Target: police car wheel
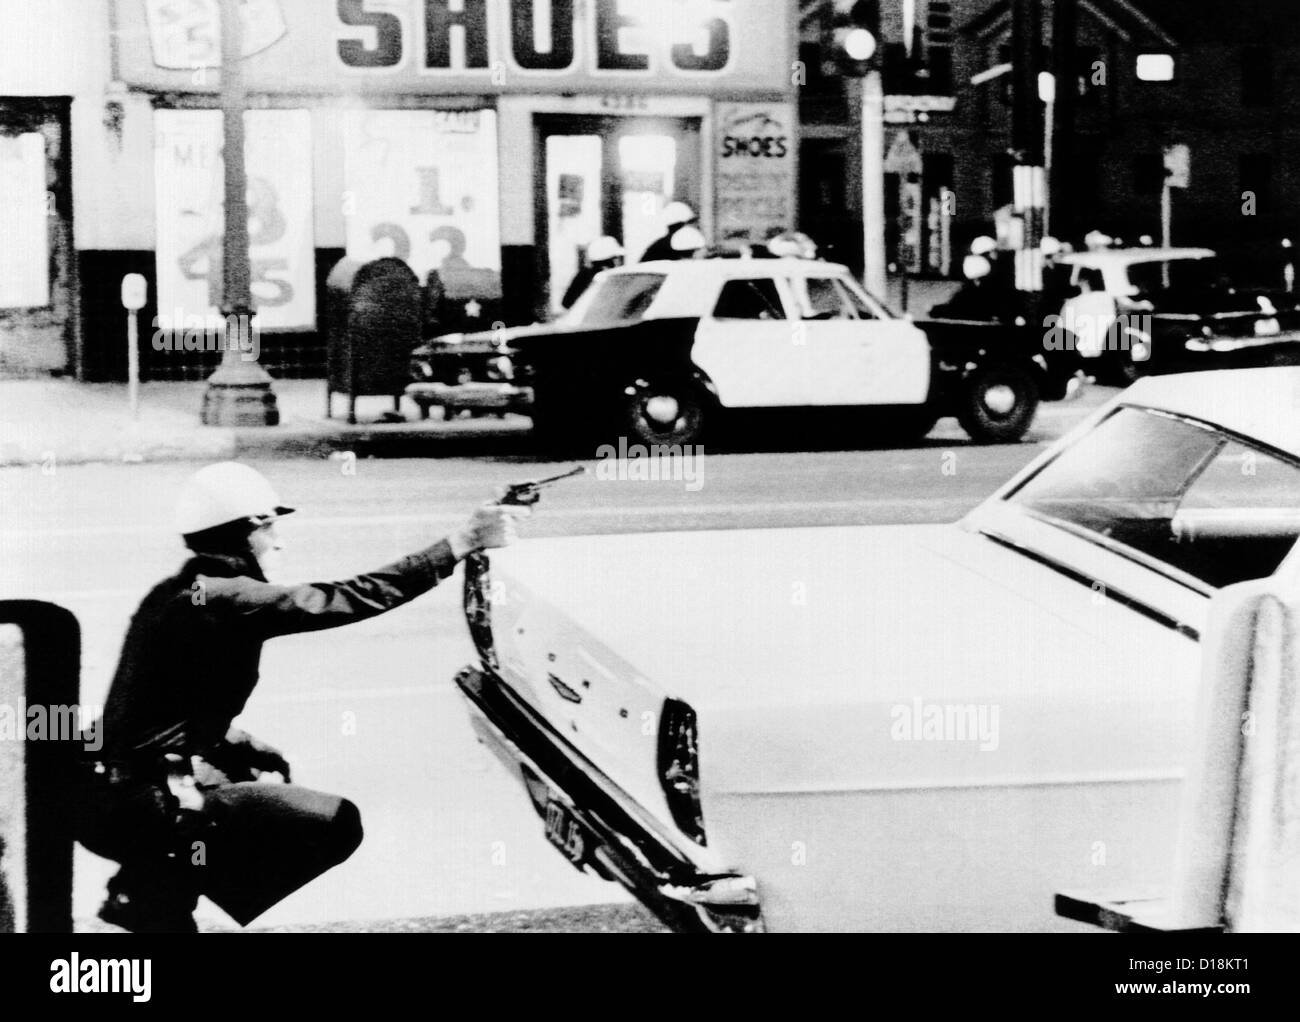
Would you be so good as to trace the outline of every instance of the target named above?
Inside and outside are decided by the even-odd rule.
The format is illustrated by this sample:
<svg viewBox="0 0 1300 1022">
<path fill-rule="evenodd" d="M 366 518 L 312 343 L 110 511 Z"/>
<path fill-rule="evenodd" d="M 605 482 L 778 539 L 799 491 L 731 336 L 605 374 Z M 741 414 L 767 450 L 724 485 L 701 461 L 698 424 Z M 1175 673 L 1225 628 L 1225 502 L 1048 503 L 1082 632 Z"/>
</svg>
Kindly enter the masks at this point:
<svg viewBox="0 0 1300 1022">
<path fill-rule="evenodd" d="M 975 369 L 965 380 L 958 404 L 958 421 L 973 441 L 986 443 L 1008 443 L 1020 440 L 1032 424 L 1040 399 L 1038 384 L 1029 371 L 1018 366 L 988 366 Z"/>
<path fill-rule="evenodd" d="M 628 436 L 644 444 L 689 444 L 697 442 L 702 433 L 706 416 L 705 400 L 698 386 L 688 381 L 663 381 L 652 383 L 640 381 L 626 389 L 620 424 Z"/>
</svg>

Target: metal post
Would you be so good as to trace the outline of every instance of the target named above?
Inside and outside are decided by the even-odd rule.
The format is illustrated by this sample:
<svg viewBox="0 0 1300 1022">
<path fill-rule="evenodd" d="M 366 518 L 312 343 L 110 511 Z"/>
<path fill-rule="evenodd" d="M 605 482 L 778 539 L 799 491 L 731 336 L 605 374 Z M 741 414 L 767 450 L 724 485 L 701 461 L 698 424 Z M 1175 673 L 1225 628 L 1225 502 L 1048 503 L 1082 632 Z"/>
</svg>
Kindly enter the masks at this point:
<svg viewBox="0 0 1300 1022">
<path fill-rule="evenodd" d="M 1162 187 L 1161 200 L 1161 229 L 1162 247 L 1168 250 L 1172 245 L 1172 189 L 1167 177 Z M 1169 265 L 1167 261 L 1162 263 L 1162 285 L 1167 289 L 1170 285 Z"/>
<path fill-rule="evenodd" d="M 139 420 L 139 399 L 140 365 L 138 342 L 138 312 L 130 309 L 127 313 L 128 367 L 128 392 L 130 409 L 133 420 Z"/>
<path fill-rule="evenodd" d="M 244 351 L 238 341 L 251 337 L 253 315 L 250 282 L 247 182 L 244 146 L 244 112 L 247 105 L 247 88 L 243 73 L 241 0 L 221 0 L 220 11 L 222 62 L 220 77 L 223 124 L 224 222 L 222 257 L 223 296 L 221 313 L 225 323 L 224 350 L 221 365 L 208 380 L 200 418 L 205 425 L 228 426 L 266 426 L 279 424 L 279 413 L 270 375 L 257 362 L 257 344 Z M 238 336 L 231 337 L 232 324 Z"/>
<path fill-rule="evenodd" d="M 1040 243 L 1043 230 L 1043 118 L 1040 111 L 1039 76 L 1041 70 L 1041 0 L 1012 0 L 1013 102 L 1012 145 L 1018 160 L 1012 190 L 1018 194 L 1015 205 L 1023 226 L 1016 261 L 1016 288 L 1021 291 L 1038 291 L 1042 288 Z"/>
<path fill-rule="evenodd" d="M 862 150 L 861 168 L 862 178 L 862 210 L 864 237 L 864 285 L 868 291 L 882 301 L 886 299 L 887 281 L 885 256 L 884 189 L 884 98 L 880 71 L 872 69 L 862 78 Z"/>
<path fill-rule="evenodd" d="M 1044 164 L 1044 179 L 1045 191 L 1042 224 L 1043 235 L 1050 235 L 1052 222 L 1052 206 L 1054 195 L 1053 185 L 1054 155 L 1055 92 L 1059 79 L 1054 81 L 1052 92 L 1045 103 Z"/>
<path fill-rule="evenodd" d="M 1074 236 L 1076 227 L 1074 221 L 1076 197 L 1072 194 L 1073 155 L 1077 99 L 1076 39 L 1077 33 L 1077 0 L 1054 0 L 1052 8 L 1053 21 L 1052 36 L 1052 62 L 1056 85 L 1050 128 L 1052 157 L 1048 183 L 1050 220 L 1058 238 L 1067 239 Z"/>
</svg>

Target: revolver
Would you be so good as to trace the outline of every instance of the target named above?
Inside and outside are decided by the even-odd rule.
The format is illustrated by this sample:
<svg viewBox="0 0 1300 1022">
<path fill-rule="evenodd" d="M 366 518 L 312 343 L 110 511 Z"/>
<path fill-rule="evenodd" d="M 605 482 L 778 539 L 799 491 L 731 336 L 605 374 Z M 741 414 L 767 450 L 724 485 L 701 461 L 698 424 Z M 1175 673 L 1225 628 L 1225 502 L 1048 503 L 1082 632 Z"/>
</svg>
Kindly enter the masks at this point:
<svg viewBox="0 0 1300 1022">
<path fill-rule="evenodd" d="M 496 503 L 520 506 L 531 506 L 539 502 L 541 489 L 557 482 L 587 472 L 583 465 L 576 465 L 568 471 L 545 479 L 527 481 L 508 485 L 501 492 Z M 466 567 L 465 578 L 467 594 L 489 567 L 489 561 L 485 552 L 477 551 L 466 556 Z"/>
<path fill-rule="evenodd" d="M 506 487 L 497 501 L 498 504 L 529 506 L 536 504 L 540 497 L 540 490 L 557 482 L 587 472 L 583 465 L 575 465 L 572 469 L 558 475 L 544 479 L 511 484 Z"/>
</svg>

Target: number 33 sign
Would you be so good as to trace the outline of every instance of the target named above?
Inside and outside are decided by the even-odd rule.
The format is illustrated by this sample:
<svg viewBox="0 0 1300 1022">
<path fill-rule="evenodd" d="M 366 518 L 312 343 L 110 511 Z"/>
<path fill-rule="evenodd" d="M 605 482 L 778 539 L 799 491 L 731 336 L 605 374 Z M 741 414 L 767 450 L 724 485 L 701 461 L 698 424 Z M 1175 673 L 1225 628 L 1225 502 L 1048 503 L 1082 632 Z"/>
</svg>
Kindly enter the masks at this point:
<svg viewBox="0 0 1300 1022">
<path fill-rule="evenodd" d="M 246 113 L 250 259 L 253 303 L 260 329 L 312 328 L 315 324 L 312 218 L 311 120 L 307 110 L 262 110 Z M 221 302 L 222 205 L 221 113 L 210 110 L 160 110 L 155 113 L 156 151 L 158 296 L 160 313 L 189 316 L 215 313 Z"/>
</svg>

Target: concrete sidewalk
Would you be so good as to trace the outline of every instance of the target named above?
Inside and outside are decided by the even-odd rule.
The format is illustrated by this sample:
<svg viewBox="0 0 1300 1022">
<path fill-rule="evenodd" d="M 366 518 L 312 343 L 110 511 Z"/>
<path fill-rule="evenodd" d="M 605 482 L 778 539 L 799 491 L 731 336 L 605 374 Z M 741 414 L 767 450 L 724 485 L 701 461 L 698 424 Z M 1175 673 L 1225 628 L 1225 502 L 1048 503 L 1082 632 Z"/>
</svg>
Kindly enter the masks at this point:
<svg viewBox="0 0 1300 1022">
<path fill-rule="evenodd" d="M 380 417 L 393 408 L 391 397 L 358 398 L 356 426 L 346 424 L 347 402 L 343 395 L 334 396 L 334 419 L 325 418 L 325 382 L 321 380 L 277 380 L 274 385 L 281 419 L 280 426 L 260 428 L 217 428 L 199 424 L 204 381 L 142 384 L 138 419 L 131 415 L 126 384 L 90 384 L 50 378 L 0 380 L 0 466 L 71 464 L 91 462 L 180 460 L 210 461 L 231 458 L 326 456 L 335 451 L 364 452 L 381 444 L 386 450 L 418 445 L 421 453 L 435 453 L 428 445 L 451 439 L 460 450 L 478 440 L 499 442 L 505 437 L 523 439 L 531 424 L 522 416 L 422 420 L 413 404 L 403 398 L 404 422 L 384 423 Z"/>
<path fill-rule="evenodd" d="M 403 398 L 401 423 L 381 421 L 392 409 L 391 397 L 368 397 L 357 400 L 357 425 L 346 424 L 346 399 L 336 394 L 333 419 L 325 418 L 325 385 L 323 380 L 277 380 L 274 385 L 282 423 L 276 427 L 220 428 L 200 425 L 199 414 L 205 385 L 202 381 L 143 384 L 138 419 L 131 416 L 125 384 L 81 384 L 62 379 L 0 379 L 0 466 L 39 466 L 50 472 L 57 465 L 112 462 L 199 461 L 288 457 L 324 458 L 341 451 L 360 457 L 533 457 L 537 454 L 528 417 L 518 415 L 466 417 L 443 421 L 437 408 L 429 420 L 421 420 L 413 403 Z M 1091 387 L 1080 400 L 1042 404 L 1032 439 L 1054 439 L 1115 392 L 1109 387 Z M 966 437 L 954 420 L 944 419 L 931 437 L 961 443 Z M 825 441 L 833 446 L 837 438 L 828 434 Z"/>
</svg>

